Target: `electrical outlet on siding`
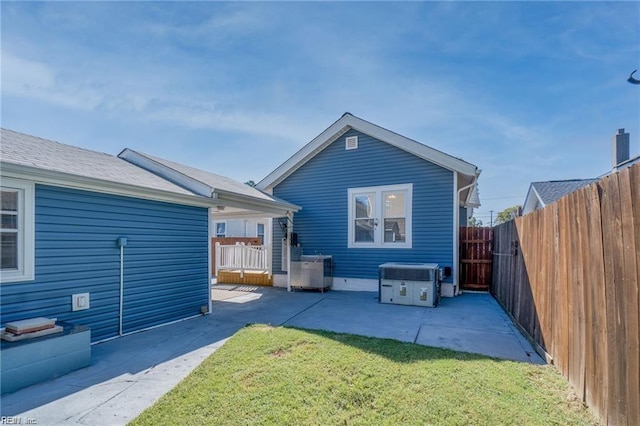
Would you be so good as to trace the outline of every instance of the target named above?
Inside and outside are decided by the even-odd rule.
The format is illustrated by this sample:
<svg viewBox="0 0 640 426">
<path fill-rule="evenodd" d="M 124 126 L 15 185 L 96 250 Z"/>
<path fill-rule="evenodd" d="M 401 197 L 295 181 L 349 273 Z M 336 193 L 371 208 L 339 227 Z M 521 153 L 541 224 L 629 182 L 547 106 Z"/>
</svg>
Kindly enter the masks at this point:
<svg viewBox="0 0 640 426">
<path fill-rule="evenodd" d="M 85 310 L 90 308 L 90 293 L 81 293 L 79 294 L 72 294 L 72 311 L 76 311 Z"/>
</svg>

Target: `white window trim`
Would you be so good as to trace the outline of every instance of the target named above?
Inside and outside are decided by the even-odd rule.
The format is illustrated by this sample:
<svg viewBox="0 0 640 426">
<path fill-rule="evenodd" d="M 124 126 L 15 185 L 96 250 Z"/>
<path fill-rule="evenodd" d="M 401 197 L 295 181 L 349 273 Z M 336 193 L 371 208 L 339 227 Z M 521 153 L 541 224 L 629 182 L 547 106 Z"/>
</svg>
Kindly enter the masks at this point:
<svg viewBox="0 0 640 426">
<path fill-rule="evenodd" d="M 353 188 L 348 188 L 348 248 L 401 249 L 408 249 L 412 248 L 412 215 L 413 205 L 412 200 L 413 184 L 404 184 L 369 187 Z M 384 220 L 382 213 L 383 206 L 382 193 L 391 191 L 404 191 L 406 194 L 405 200 L 406 206 L 405 231 L 406 234 L 404 243 L 385 243 L 382 224 Z M 355 223 L 353 200 L 354 194 L 374 193 L 376 202 L 374 208 L 374 217 L 378 224 L 375 230 L 374 239 L 374 243 L 356 243 L 354 240 L 355 230 L 354 221 Z"/>
<path fill-rule="evenodd" d="M 226 220 L 221 220 L 223 221 L 214 221 L 213 224 L 213 233 L 216 238 L 227 238 L 228 234 L 228 224 Z M 225 230 L 224 235 L 223 237 L 219 237 L 217 231 L 217 225 L 220 223 L 224 223 L 225 225 Z"/>
<path fill-rule="evenodd" d="M 32 182 L 10 178 L 1 177 L 0 187 L 10 189 L 18 190 L 18 268 L 15 270 L 0 270 L 0 281 L 2 284 L 26 281 L 31 281 L 35 279 L 35 184 Z"/>
</svg>

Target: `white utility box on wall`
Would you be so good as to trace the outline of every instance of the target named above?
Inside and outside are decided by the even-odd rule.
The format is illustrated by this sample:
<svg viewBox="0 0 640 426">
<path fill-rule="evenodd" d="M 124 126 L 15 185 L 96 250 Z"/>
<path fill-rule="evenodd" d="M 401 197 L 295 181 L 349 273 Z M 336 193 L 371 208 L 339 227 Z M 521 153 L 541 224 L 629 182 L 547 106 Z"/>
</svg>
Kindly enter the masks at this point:
<svg viewBox="0 0 640 426">
<path fill-rule="evenodd" d="M 86 310 L 90 308 L 90 293 L 82 293 L 78 294 L 72 294 L 72 311 Z"/>
</svg>

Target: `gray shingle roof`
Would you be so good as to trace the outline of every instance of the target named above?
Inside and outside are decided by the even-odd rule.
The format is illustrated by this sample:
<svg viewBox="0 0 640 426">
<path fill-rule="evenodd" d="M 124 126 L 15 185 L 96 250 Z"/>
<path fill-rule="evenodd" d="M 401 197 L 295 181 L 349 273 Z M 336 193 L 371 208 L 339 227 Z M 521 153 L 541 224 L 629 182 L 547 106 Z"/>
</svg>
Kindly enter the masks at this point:
<svg viewBox="0 0 640 426">
<path fill-rule="evenodd" d="M 545 181 L 546 182 L 533 182 L 531 184 L 545 205 L 552 203 L 560 198 L 589 184 L 598 180 L 599 179 L 575 179 L 573 180 Z"/>
<path fill-rule="evenodd" d="M 6 129 L 0 129 L 0 160 L 4 163 L 9 163 L 89 178 L 186 195 L 194 195 L 193 193 L 162 178 L 115 156 L 68 145 Z"/>
<path fill-rule="evenodd" d="M 256 189 L 237 181 L 226 177 L 202 170 L 161 158 L 137 151 L 134 152 L 162 165 L 200 182 L 214 189 L 240 194 L 262 199 L 268 201 L 274 201 L 274 198 Z"/>
</svg>

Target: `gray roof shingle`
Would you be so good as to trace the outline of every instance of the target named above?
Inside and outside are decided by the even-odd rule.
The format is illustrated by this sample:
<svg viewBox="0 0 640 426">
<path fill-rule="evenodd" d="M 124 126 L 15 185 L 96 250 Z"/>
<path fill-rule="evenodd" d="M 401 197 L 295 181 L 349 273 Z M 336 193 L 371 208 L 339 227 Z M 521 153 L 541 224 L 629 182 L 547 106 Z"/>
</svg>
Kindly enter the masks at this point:
<svg viewBox="0 0 640 426">
<path fill-rule="evenodd" d="M 268 201 L 273 201 L 276 199 L 256 189 L 238 181 L 226 177 L 202 170 L 161 158 L 137 151 L 134 152 L 168 168 L 172 169 L 182 174 L 200 182 L 214 189 L 253 197 Z"/>
<path fill-rule="evenodd" d="M 0 160 L 4 163 L 9 163 L 105 181 L 185 195 L 196 195 L 191 192 L 164 179 L 115 156 L 68 145 L 6 129 L 0 129 Z"/>
<path fill-rule="evenodd" d="M 534 182 L 531 184 L 545 205 L 552 203 L 560 198 L 589 184 L 598 180 L 599 179 L 575 179 L 573 180 L 560 180 L 556 181 Z"/>
</svg>

